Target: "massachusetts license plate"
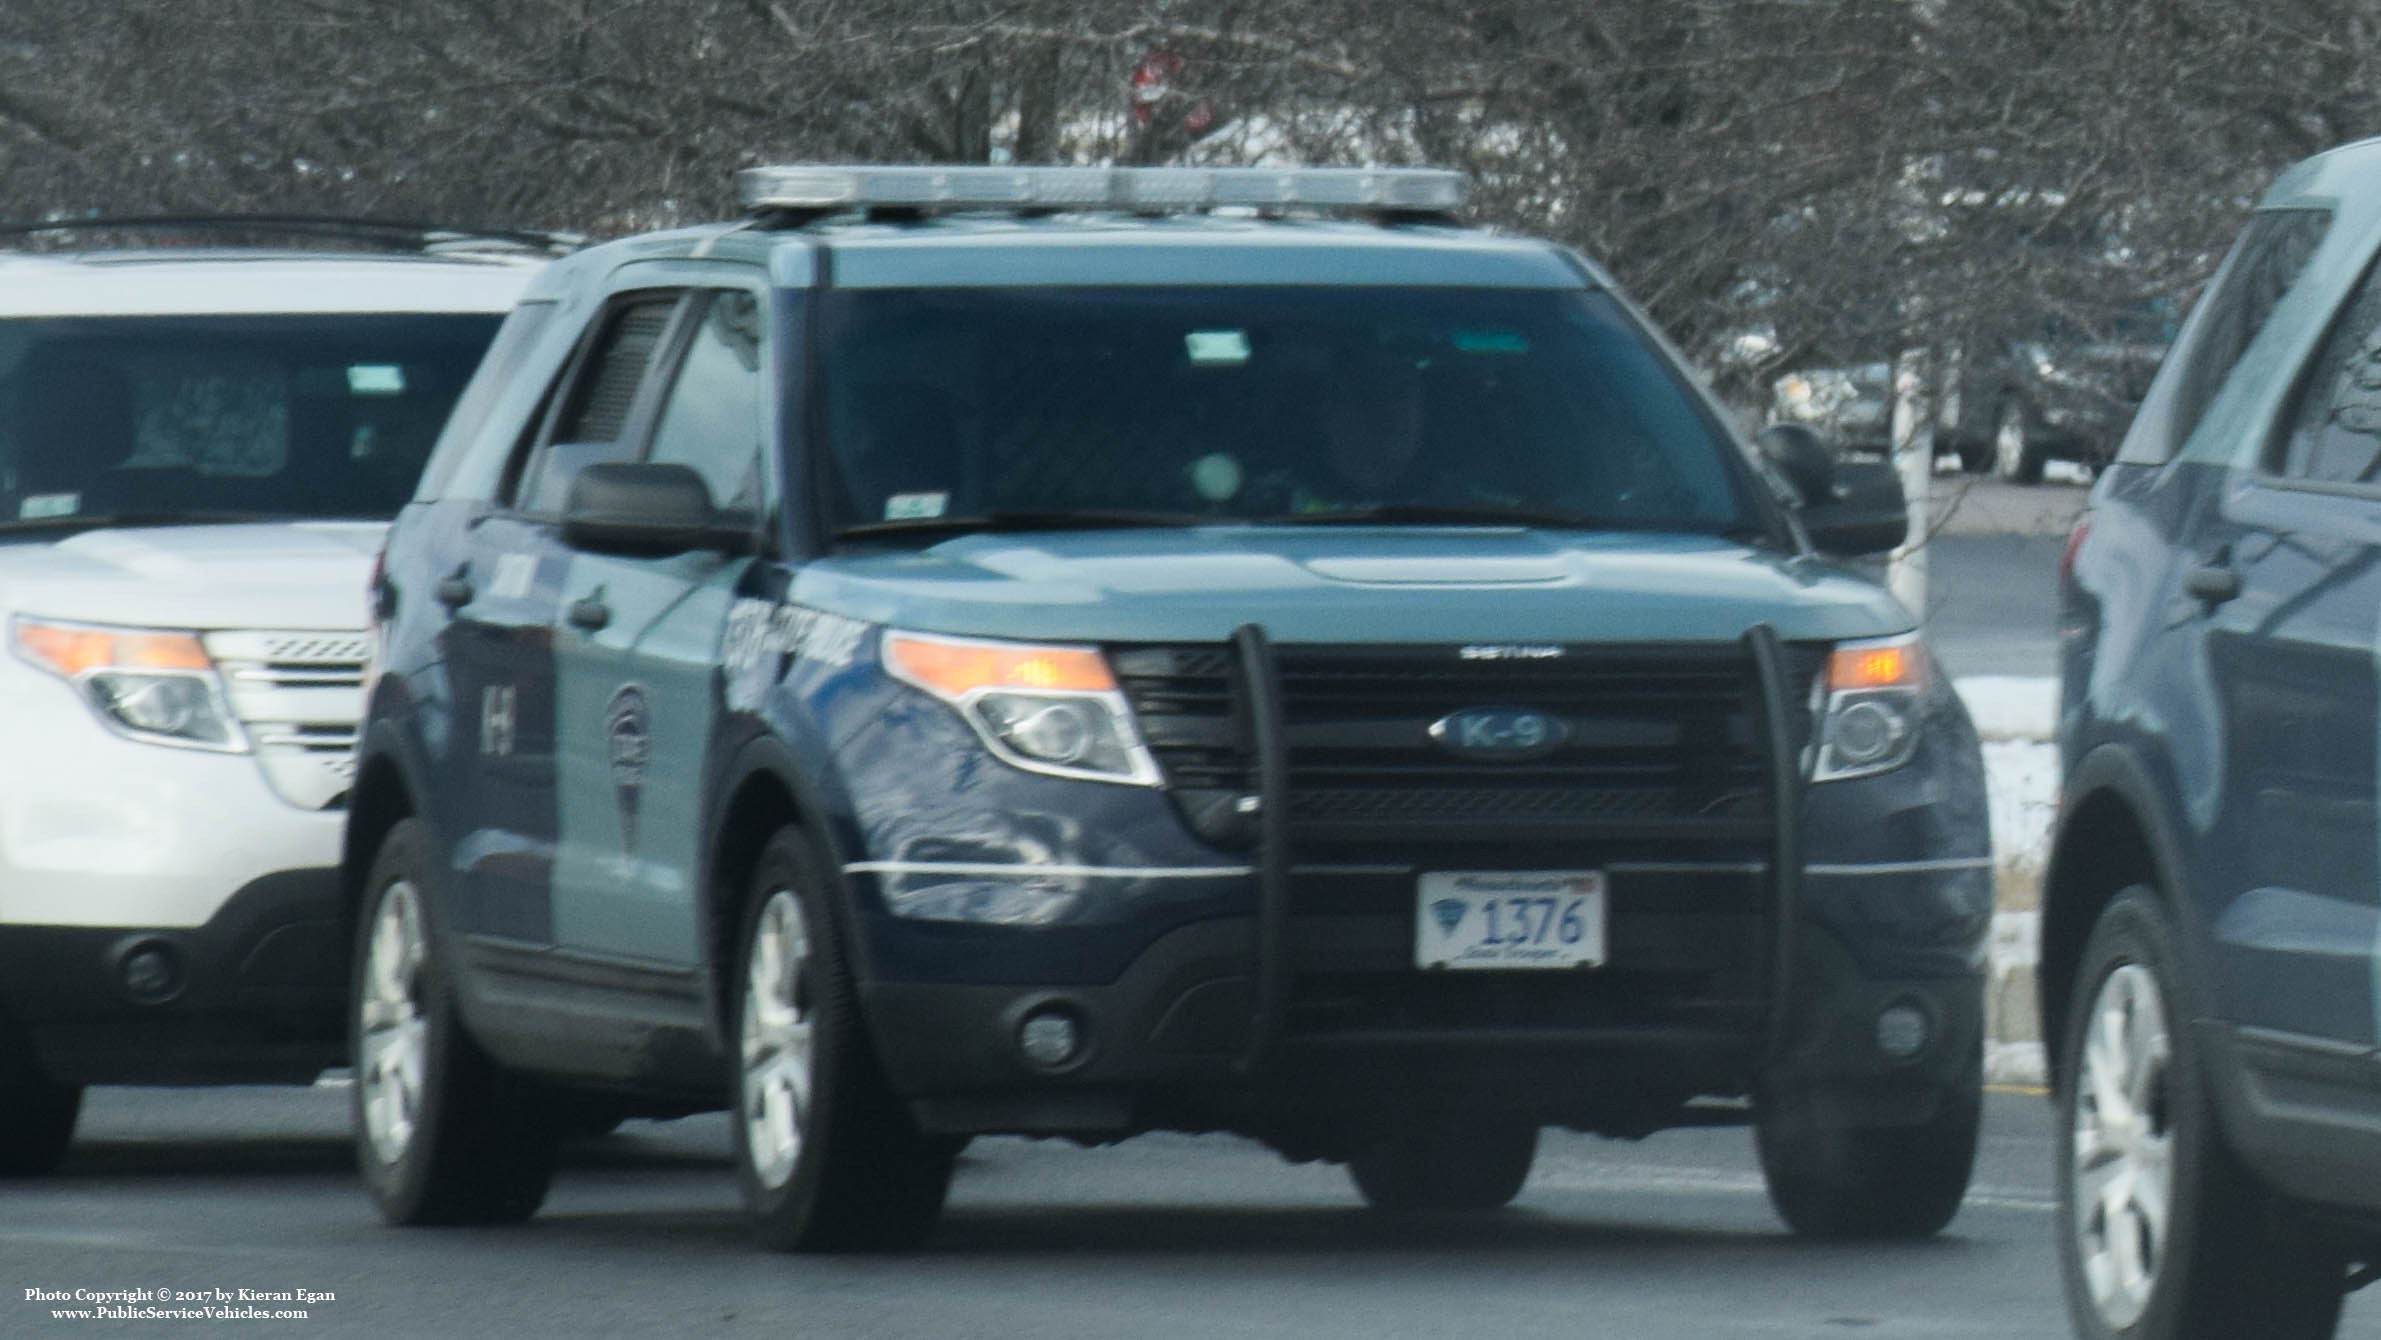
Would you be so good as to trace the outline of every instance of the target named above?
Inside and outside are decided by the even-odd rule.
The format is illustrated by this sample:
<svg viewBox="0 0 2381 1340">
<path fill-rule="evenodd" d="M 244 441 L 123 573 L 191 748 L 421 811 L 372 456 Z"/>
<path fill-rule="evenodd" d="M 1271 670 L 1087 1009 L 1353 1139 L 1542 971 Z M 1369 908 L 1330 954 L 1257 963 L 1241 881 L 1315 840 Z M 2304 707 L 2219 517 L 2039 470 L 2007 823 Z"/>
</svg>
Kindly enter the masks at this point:
<svg viewBox="0 0 2381 1340">
<path fill-rule="evenodd" d="M 1607 880 L 1602 871 L 1425 872 L 1418 880 L 1415 955 L 1417 967 L 1459 969 L 1555 969 L 1600 965 L 1605 960 Z"/>
</svg>

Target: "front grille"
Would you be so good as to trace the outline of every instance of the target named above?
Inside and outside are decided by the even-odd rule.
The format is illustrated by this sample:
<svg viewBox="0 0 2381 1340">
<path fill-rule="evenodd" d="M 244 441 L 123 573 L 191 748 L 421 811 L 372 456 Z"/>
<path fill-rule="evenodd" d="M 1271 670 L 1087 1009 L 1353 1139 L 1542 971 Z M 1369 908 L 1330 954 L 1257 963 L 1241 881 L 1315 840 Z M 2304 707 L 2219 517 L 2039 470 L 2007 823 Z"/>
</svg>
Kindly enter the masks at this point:
<svg viewBox="0 0 2381 1340">
<path fill-rule="evenodd" d="M 360 667 L 370 653 L 369 635 L 357 633 L 264 633 L 220 635 L 226 641 L 238 640 L 241 650 L 253 651 L 253 658 L 292 669 L 315 667 Z"/>
<path fill-rule="evenodd" d="M 1714 840 L 1764 842 L 1768 836 L 1768 752 L 1753 659 L 1739 643 L 1664 647 L 1567 648 L 1561 657 L 1532 661 L 1466 661 L 1455 647 L 1280 647 L 1277 652 L 1290 776 L 1287 807 L 1296 843 L 1422 843 L 1679 837 L 1701 830 Z M 1146 741 L 1193 826 L 1219 845 L 1243 848 L 1254 836 L 1243 807 L 1223 802 L 1256 790 L 1244 675 L 1225 647 L 1114 648 L 1111 658 Z M 1466 708 L 1526 708 L 1561 719 L 1569 741 L 1543 757 L 1521 761 L 1469 759 L 1432 739 L 1431 724 Z M 1824 651 L 1789 647 L 1790 735 L 1798 745 L 1808 729 L 1803 693 Z"/>
<path fill-rule="evenodd" d="M 363 676 L 371 645 L 368 635 L 358 632 L 244 630 L 209 633 L 204 640 L 224 679 L 234 713 L 242 723 L 261 767 L 277 793 L 298 808 L 318 810 L 340 806 L 352 784 Z"/>
<path fill-rule="evenodd" d="M 1751 1039 L 1770 1017 L 1778 930 L 1773 861 L 1779 829 L 1759 665 L 1746 643 L 1570 647 L 1542 660 L 1466 660 L 1457 646 L 1274 647 L 1286 763 L 1283 1026 L 1290 1037 L 1454 1029 L 1707 1029 Z M 1242 852 L 1257 850 L 1257 770 L 1248 675 L 1231 647 L 1142 645 L 1109 648 L 1120 686 L 1188 824 L 1211 843 Z M 1600 869 L 1609 873 L 1608 963 L 1594 972 L 1418 973 L 1412 966 L 1416 876 L 1430 870 Z M 1527 710 L 1560 719 L 1565 741 L 1535 758 L 1501 759 L 1454 751 L 1432 737 L 1432 724 L 1471 708 Z M 1784 646 L 1788 748 L 1800 752 L 1809 730 L 1807 697 L 1825 648 Z"/>
<path fill-rule="evenodd" d="M 1338 822 L 1499 819 L 1584 822 L 1668 814 L 1677 803 L 1674 794 L 1666 788 L 1606 788 L 1489 786 L 1385 787 L 1337 786 L 1296 790 L 1289 799 L 1292 819 L 1310 828 Z"/>
</svg>

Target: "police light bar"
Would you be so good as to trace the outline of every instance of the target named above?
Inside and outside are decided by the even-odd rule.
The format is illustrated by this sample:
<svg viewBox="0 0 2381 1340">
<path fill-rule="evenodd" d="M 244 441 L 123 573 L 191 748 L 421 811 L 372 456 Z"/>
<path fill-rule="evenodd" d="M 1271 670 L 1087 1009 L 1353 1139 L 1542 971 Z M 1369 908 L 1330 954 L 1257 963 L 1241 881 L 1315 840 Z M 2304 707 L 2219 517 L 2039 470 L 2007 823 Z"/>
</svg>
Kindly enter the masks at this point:
<svg viewBox="0 0 2381 1340">
<path fill-rule="evenodd" d="M 875 165 L 797 165 L 745 169 L 738 174 L 739 202 L 745 210 L 861 210 L 884 207 L 929 210 L 978 209 L 1114 209 L 1138 212 L 1185 212 L 1221 207 L 1286 207 L 1318 210 L 1448 212 L 1460 206 L 1466 194 L 1466 178 L 1452 170 L 1424 168 L 1105 168 Z"/>
</svg>

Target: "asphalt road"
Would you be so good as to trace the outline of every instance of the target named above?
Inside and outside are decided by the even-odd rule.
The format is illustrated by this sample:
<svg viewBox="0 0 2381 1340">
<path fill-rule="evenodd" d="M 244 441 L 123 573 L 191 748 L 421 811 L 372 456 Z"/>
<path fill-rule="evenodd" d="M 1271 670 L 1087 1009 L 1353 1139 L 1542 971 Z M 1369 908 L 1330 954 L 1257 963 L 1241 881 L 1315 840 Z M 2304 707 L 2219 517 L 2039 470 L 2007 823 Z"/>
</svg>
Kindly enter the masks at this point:
<svg viewBox="0 0 2381 1340">
<path fill-rule="evenodd" d="M 1928 637 L 1935 654 L 1953 675 L 2055 675 L 2056 567 L 2070 529 L 2088 491 L 2079 478 L 2024 487 L 1957 475 L 1940 475 L 1932 501 L 1937 527 L 1928 544 Z"/>
<path fill-rule="evenodd" d="M 116 1090 L 94 1090 L 82 1137 L 60 1177 L 9 1188 L 0 1222 L 0 1335 L 70 1335 L 89 1323 L 56 1320 L 25 1289 L 315 1290 L 308 1320 L 244 1324 L 285 1336 L 598 1336 L 1189 1337 L 1629 1336 L 1631 1340 L 1838 1336 L 2055 1337 L 2067 1335 L 2051 1251 L 2050 1114 L 2038 1096 L 1993 1094 L 1975 1190 L 1950 1232 L 1933 1242 L 1883 1247 L 1814 1245 L 1791 1238 L 1770 1214 L 1743 1130 L 1672 1131 L 1636 1145 L 1551 1133 L 1519 1205 L 1501 1215 L 1404 1221 L 1363 1210 L 1338 1168 L 1285 1165 L 1265 1149 L 1228 1138 L 1151 1136 L 1103 1150 L 1012 1140 L 980 1140 L 965 1154 L 945 1220 L 923 1252 L 888 1258 L 786 1258 L 748 1244 L 717 1116 L 638 1124 L 575 1149 L 543 1213 L 519 1229 L 397 1230 L 381 1226 L 350 1174 L 344 1092 L 331 1089 Z M 116 1328 L 152 1335 L 238 1335 L 222 1322 L 163 1322 Z M 2343 1335 L 2381 1338 L 2381 1304 L 2352 1298 Z"/>
</svg>

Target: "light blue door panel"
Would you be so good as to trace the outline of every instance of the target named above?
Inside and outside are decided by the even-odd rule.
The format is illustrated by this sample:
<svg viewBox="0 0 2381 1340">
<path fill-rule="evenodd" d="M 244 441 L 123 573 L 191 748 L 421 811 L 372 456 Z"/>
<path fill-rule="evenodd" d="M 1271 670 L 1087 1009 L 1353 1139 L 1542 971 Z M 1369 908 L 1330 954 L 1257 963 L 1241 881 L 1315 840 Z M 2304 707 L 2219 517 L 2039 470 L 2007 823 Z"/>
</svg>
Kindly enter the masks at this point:
<svg viewBox="0 0 2381 1340">
<path fill-rule="evenodd" d="M 745 563 L 699 554 L 649 560 L 578 555 L 567 580 L 556 630 L 560 751 L 559 832 L 554 884 L 554 930 L 557 947 L 687 966 L 699 962 L 695 883 L 701 869 L 703 764 L 718 719 L 718 652 L 732 590 Z M 572 624 L 571 607 L 581 600 L 597 600 L 608 612 L 608 621 L 593 630 Z"/>
</svg>

